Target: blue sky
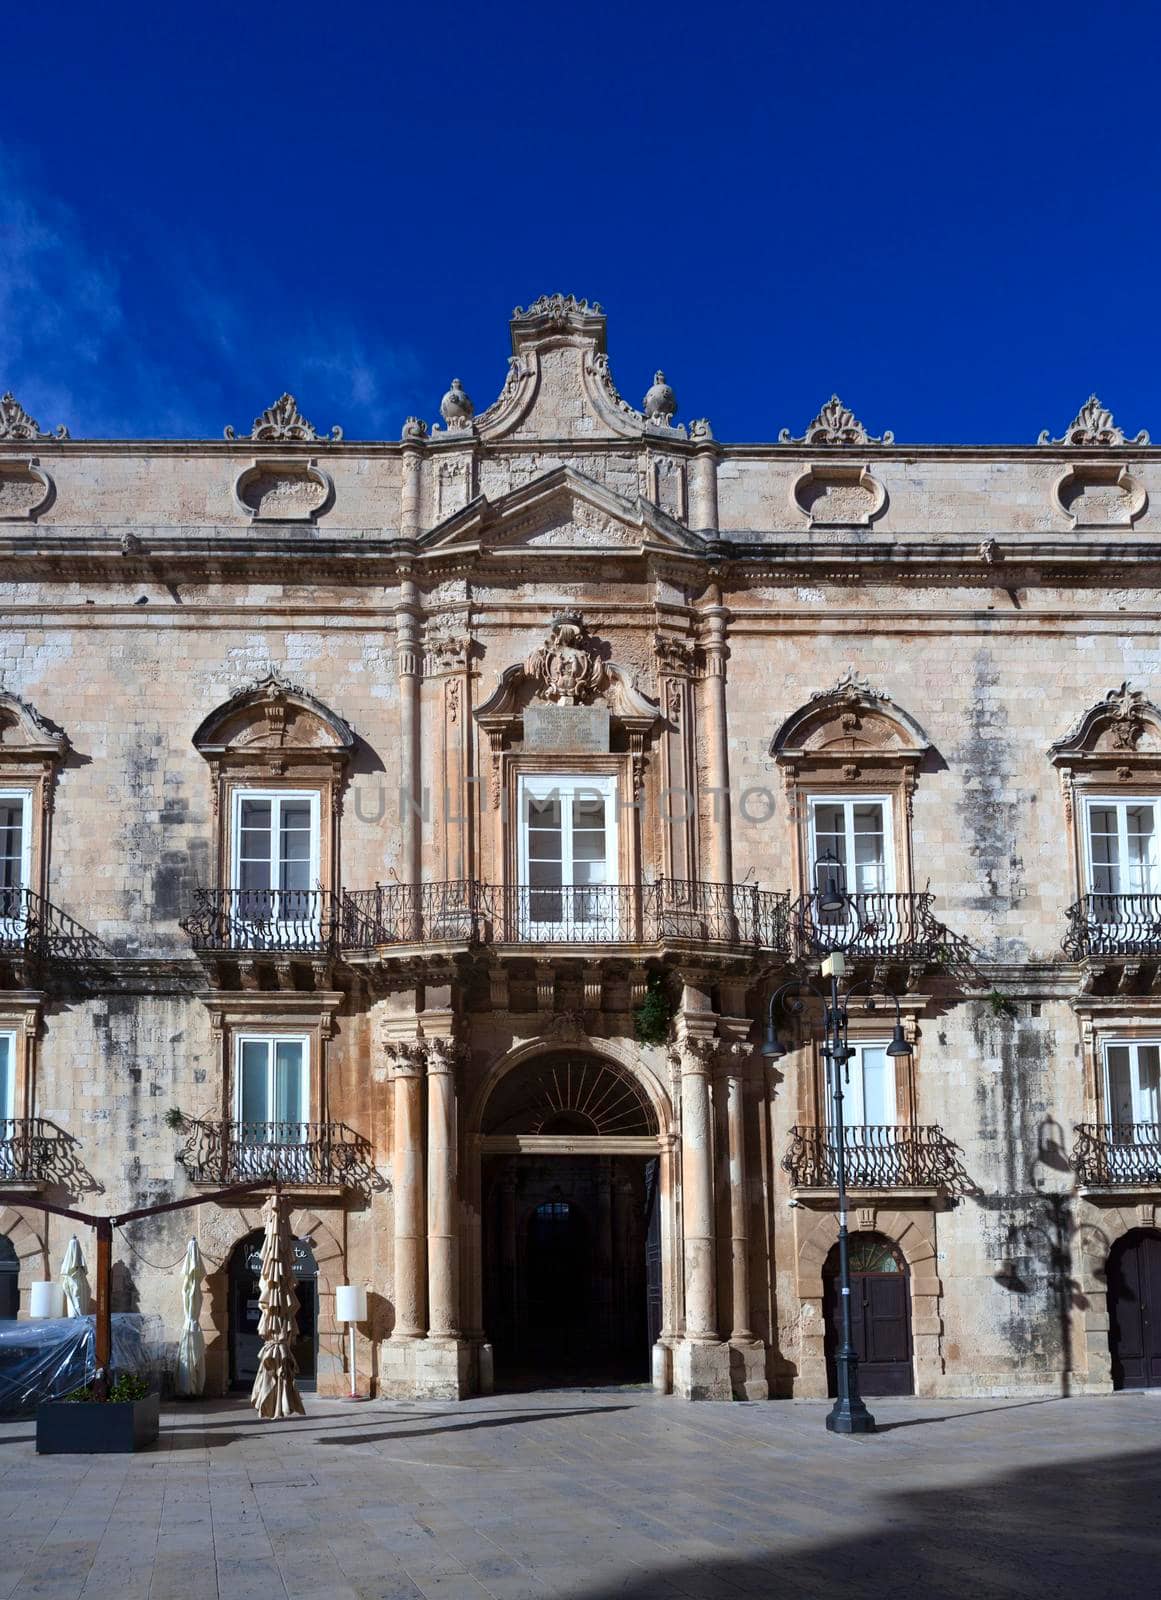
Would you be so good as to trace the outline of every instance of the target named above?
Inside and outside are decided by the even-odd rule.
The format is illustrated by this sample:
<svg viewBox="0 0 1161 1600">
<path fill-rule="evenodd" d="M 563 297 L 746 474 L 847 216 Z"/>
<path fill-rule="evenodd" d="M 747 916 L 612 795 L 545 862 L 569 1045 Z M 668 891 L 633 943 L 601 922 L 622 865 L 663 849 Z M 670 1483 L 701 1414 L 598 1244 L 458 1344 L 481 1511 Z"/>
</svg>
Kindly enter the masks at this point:
<svg viewBox="0 0 1161 1600">
<path fill-rule="evenodd" d="M 483 409 L 503 382 L 510 308 L 556 289 L 600 300 L 607 310 L 614 379 L 635 404 L 660 366 L 676 388 L 683 418 L 708 414 L 720 439 L 773 439 L 785 424 L 798 434 L 835 389 L 875 434 L 892 427 L 900 441 L 1031 442 L 1045 425 L 1059 434 L 1094 388 L 1127 431 L 1161 433 L 1161 339 L 1157 301 L 1161 160 L 1155 103 L 1161 9 L 1154 4 L 765 5 L 401 6 L 77 5 L 11 7 L 5 19 L 5 112 L 0 128 L 0 378 L 48 428 L 64 420 L 76 436 L 209 436 L 243 425 L 288 387 L 320 430 L 340 421 L 349 437 L 396 438 L 408 412 L 432 418 L 453 374 Z"/>
</svg>

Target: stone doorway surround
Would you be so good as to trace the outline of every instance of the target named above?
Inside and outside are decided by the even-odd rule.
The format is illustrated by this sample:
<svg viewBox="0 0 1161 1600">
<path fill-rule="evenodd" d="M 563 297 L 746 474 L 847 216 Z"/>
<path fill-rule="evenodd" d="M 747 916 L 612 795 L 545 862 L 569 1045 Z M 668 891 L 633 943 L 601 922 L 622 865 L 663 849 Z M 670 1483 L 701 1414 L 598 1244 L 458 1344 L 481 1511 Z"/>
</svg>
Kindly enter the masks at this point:
<svg viewBox="0 0 1161 1600">
<path fill-rule="evenodd" d="M 1111 1393 L 1114 1389 L 1110 1340 L 1110 1321 L 1107 1299 L 1107 1268 L 1110 1251 L 1117 1241 L 1134 1230 L 1161 1230 L 1161 1205 L 1150 1199 L 1123 1196 L 1119 1204 L 1097 1205 L 1090 1199 L 1081 1201 L 1079 1236 L 1079 1274 L 1083 1324 L 1083 1344 L 1086 1356 L 1086 1373 L 1082 1382 L 1074 1384 L 1073 1391 L 1097 1394 Z"/>
<path fill-rule="evenodd" d="M 862 1204 L 853 1196 L 850 1208 L 851 1232 L 877 1232 L 898 1247 L 909 1269 L 915 1395 L 937 1395 L 944 1367 L 940 1305 L 942 1286 L 936 1270 L 936 1213 L 928 1209 L 906 1211 L 875 1204 Z M 825 1351 L 823 1264 L 838 1238 L 838 1213 L 799 1205 L 794 1211 L 797 1283 L 800 1312 L 800 1362 L 793 1393 L 800 1398 L 825 1398 L 828 1392 Z"/>
</svg>

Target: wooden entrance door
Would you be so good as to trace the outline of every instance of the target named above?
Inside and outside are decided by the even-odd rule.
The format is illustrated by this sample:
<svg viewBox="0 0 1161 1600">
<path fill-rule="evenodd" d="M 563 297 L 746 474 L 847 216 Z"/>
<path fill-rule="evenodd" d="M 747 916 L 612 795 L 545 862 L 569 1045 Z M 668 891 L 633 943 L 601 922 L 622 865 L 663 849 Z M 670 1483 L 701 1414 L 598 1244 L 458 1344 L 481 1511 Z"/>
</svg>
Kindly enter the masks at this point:
<svg viewBox="0 0 1161 1600">
<path fill-rule="evenodd" d="M 260 1229 L 235 1246 L 229 1269 L 230 1386 L 239 1389 L 251 1387 L 256 1376 L 258 1357 L 262 1342 L 259 1332 L 259 1279 L 263 1234 Z M 294 1243 L 294 1271 L 298 1300 L 298 1337 L 293 1352 L 298 1365 L 296 1382 L 301 1388 L 312 1389 L 315 1383 L 317 1340 L 317 1269 L 310 1243 L 296 1239 Z"/>
<path fill-rule="evenodd" d="M 866 1396 L 904 1395 L 914 1393 L 910 1317 L 910 1284 L 905 1262 L 890 1241 L 876 1234 L 853 1234 L 849 1243 L 851 1275 L 853 1344 L 859 1359 L 859 1387 Z M 824 1303 L 827 1375 L 830 1394 L 837 1393 L 835 1354 L 841 1343 L 841 1301 L 838 1277 L 838 1246 L 834 1246 L 824 1267 Z"/>
<path fill-rule="evenodd" d="M 1113 1380 L 1116 1388 L 1161 1387 L 1161 1233 L 1136 1229 L 1117 1242 L 1110 1253 L 1107 1274 Z"/>
</svg>

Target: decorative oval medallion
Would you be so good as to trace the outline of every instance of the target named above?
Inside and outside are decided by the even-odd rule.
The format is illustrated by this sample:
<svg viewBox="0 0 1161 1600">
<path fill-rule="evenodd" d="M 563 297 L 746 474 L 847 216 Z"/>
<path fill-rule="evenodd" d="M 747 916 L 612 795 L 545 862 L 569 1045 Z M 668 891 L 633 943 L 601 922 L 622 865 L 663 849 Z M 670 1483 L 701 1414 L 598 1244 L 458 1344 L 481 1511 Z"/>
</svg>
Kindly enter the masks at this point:
<svg viewBox="0 0 1161 1600">
<path fill-rule="evenodd" d="M 844 526 L 867 526 L 886 506 L 887 497 L 885 488 L 871 473 L 868 466 L 832 464 L 828 462 L 811 464 L 793 485 L 792 500 L 795 508 L 807 518 L 811 527 Z"/>
<path fill-rule="evenodd" d="M 24 520 L 34 518 L 49 505 L 54 497 L 55 486 L 51 477 L 39 464 L 37 458 L 0 459 L 0 520 Z"/>
<path fill-rule="evenodd" d="M 256 461 L 239 475 L 234 486 L 234 496 L 239 507 L 252 521 L 312 521 L 331 508 L 334 498 L 333 479 L 315 460 L 283 460 L 279 461 Z"/>
<path fill-rule="evenodd" d="M 1144 486 L 1117 463 L 1084 463 L 1070 467 L 1053 485 L 1053 496 L 1056 506 L 1076 528 L 1129 527 L 1146 509 L 1147 496 Z"/>
</svg>

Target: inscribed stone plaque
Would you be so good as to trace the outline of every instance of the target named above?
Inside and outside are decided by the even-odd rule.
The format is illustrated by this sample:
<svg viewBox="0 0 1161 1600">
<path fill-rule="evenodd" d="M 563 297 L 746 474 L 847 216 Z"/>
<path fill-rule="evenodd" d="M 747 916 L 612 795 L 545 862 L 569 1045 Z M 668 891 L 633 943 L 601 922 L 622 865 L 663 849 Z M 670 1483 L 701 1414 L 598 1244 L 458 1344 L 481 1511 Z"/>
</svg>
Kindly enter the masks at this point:
<svg viewBox="0 0 1161 1600">
<path fill-rule="evenodd" d="M 531 749 L 578 752 L 608 752 L 610 747 L 610 715 L 607 707 L 537 705 L 527 707 L 523 713 L 524 749 Z"/>
</svg>

